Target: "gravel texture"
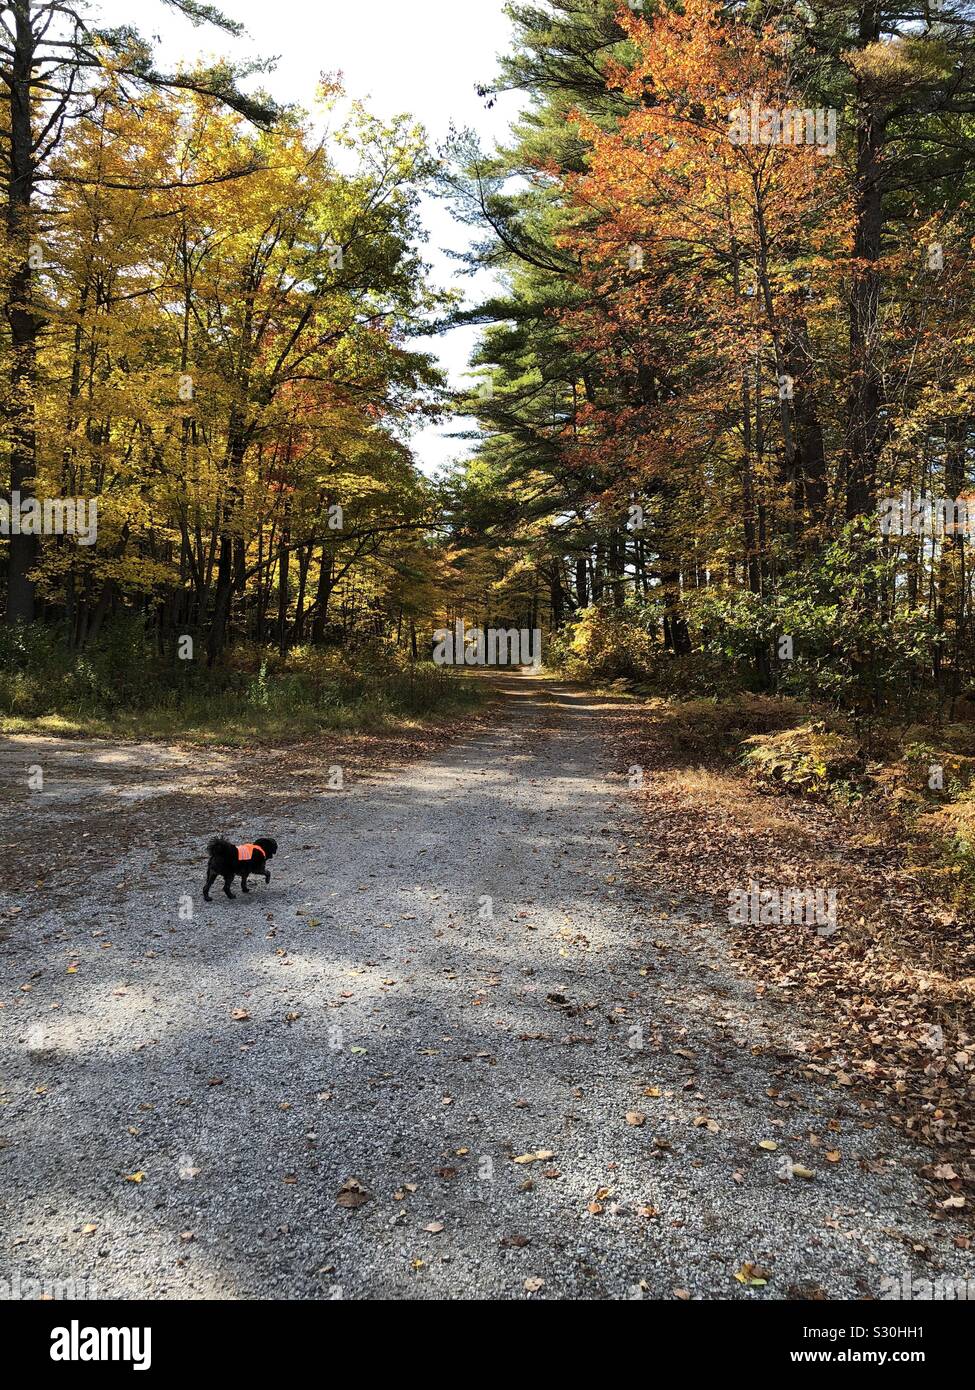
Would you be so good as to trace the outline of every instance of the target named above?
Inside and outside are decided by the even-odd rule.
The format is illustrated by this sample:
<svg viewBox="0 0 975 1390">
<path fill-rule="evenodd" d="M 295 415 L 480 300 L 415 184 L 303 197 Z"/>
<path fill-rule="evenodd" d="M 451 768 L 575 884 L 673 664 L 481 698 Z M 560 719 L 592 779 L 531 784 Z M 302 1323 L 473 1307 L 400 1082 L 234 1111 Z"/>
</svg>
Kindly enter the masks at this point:
<svg viewBox="0 0 975 1390">
<path fill-rule="evenodd" d="M 222 786 L 215 824 L 182 772 L 148 799 L 116 797 L 111 815 L 103 809 L 113 762 L 100 763 L 97 811 L 83 792 L 45 799 L 24 791 L 14 813 L 34 818 L 38 854 L 48 839 L 66 843 L 40 889 L 23 894 L 8 876 L 0 908 L 24 904 L 0 946 L 0 1278 L 105 1298 L 752 1298 L 883 1296 L 887 1280 L 975 1277 L 971 1255 L 954 1244 L 961 1227 L 931 1215 L 913 1169 L 927 1160 L 857 1096 L 799 1073 L 813 1029 L 784 993 L 757 994 L 729 963 L 721 930 L 677 882 L 639 892 L 626 869 L 649 832 L 627 787 L 622 705 L 536 676 L 514 677 L 495 724 L 414 765 L 299 798 Z M 202 903 L 207 835 L 223 831 L 242 839 L 272 833 L 280 841 L 270 887 Z M 748 1287 L 734 1277 L 749 1262 L 768 1282 Z M 814 1176 L 783 1178 L 795 1163 Z"/>
</svg>

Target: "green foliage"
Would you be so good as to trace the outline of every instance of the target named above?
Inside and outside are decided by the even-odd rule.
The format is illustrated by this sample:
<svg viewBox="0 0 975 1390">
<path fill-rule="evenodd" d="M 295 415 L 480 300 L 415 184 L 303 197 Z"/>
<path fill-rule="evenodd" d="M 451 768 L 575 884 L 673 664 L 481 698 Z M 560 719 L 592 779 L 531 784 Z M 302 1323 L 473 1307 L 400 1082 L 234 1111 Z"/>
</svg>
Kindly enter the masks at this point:
<svg viewBox="0 0 975 1390">
<path fill-rule="evenodd" d="M 633 610 L 619 612 L 601 605 L 593 605 L 576 615 L 575 622 L 553 641 L 549 654 L 551 664 L 561 667 L 571 676 L 605 678 L 644 677 L 652 670 L 654 659 L 654 640 Z"/>
<path fill-rule="evenodd" d="M 604 604 L 594 605 L 576 614 L 571 622 L 550 640 L 547 662 L 575 679 L 625 679 L 644 692 L 688 698 L 697 695 L 731 695 L 741 685 L 734 667 L 713 651 L 696 651 L 680 657 L 665 649 L 655 635 L 660 629 L 657 603 L 628 600 L 620 610 Z"/>
<path fill-rule="evenodd" d="M 881 602 L 881 595 L 892 592 L 894 561 L 878 544 L 867 524 L 847 525 L 840 538 L 784 577 L 777 595 L 766 596 L 724 588 L 703 589 L 693 596 L 692 619 L 704 648 L 743 669 L 762 652 L 773 687 L 784 693 L 861 714 L 892 709 L 908 715 L 924 700 L 939 639 L 935 625 L 921 609 Z M 782 638 L 791 638 L 792 657 L 779 653 Z"/>
<path fill-rule="evenodd" d="M 286 656 L 253 646 L 236 647 L 226 666 L 208 671 L 197 661 L 180 661 L 157 651 L 137 618 L 122 618 L 106 627 L 97 644 L 81 652 L 67 652 L 59 633 L 41 626 L 0 630 L 0 716 L 8 730 L 31 725 L 56 731 L 176 737 L 227 744 L 294 739 L 323 729 L 368 728 L 473 709 L 482 697 L 477 683 L 428 663 L 409 663 L 394 646 L 380 642 L 351 656 L 304 647 Z"/>
</svg>

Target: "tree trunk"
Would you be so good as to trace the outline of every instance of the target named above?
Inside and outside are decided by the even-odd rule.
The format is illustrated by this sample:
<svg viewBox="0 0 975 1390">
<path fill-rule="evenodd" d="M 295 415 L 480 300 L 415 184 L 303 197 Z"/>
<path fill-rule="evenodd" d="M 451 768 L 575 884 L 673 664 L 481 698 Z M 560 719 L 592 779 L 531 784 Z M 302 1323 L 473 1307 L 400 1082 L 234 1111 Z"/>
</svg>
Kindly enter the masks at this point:
<svg viewBox="0 0 975 1390">
<path fill-rule="evenodd" d="M 33 271 L 30 262 L 30 220 L 34 183 L 34 159 L 30 85 L 36 45 L 31 25 L 29 0 L 16 0 L 11 6 L 15 25 L 15 40 L 9 78 L 9 130 L 7 140 L 9 184 L 6 230 L 13 263 L 6 294 L 5 311 L 10 330 L 9 400 L 7 406 L 10 423 L 10 490 L 12 504 L 32 496 L 36 467 L 35 399 L 37 339 L 40 323 L 32 308 Z M 39 543 L 36 535 L 10 534 L 7 593 L 7 623 L 31 623 L 35 614 L 35 587 L 29 576 L 37 561 Z"/>
<path fill-rule="evenodd" d="M 326 623 L 328 619 L 328 610 L 331 593 L 333 560 L 331 551 L 327 543 L 323 543 L 321 549 L 319 578 L 315 603 L 315 612 L 311 636 L 313 644 L 318 645 L 323 643 Z"/>
<path fill-rule="evenodd" d="M 575 564 L 576 602 L 578 610 L 588 607 L 588 582 L 587 557 L 578 557 Z"/>
<path fill-rule="evenodd" d="M 855 261 L 850 306 L 850 380 L 845 451 L 847 520 L 874 511 L 877 463 L 882 443 L 882 384 L 877 363 L 880 289 L 879 263 L 883 223 L 882 159 L 885 137 L 885 118 L 878 98 L 869 91 L 874 78 L 857 77 L 857 115 L 856 204 L 854 246 Z M 860 9 L 859 45 L 861 49 L 880 39 L 880 6 L 875 0 Z"/>
</svg>

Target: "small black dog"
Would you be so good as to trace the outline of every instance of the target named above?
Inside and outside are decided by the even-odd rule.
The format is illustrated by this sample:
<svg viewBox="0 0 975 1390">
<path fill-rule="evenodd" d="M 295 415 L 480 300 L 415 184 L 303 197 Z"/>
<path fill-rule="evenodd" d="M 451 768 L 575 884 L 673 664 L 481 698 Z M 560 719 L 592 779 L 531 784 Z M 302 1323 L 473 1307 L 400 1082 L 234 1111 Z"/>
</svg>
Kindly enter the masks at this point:
<svg viewBox="0 0 975 1390">
<path fill-rule="evenodd" d="M 261 838 L 252 843 L 236 846 L 217 836 L 208 843 L 209 860 L 207 870 L 207 879 L 203 894 L 205 901 L 211 901 L 210 889 L 217 878 L 222 877 L 224 881 L 224 892 L 229 899 L 235 897 L 230 886 L 235 876 L 240 876 L 242 892 L 248 893 L 247 879 L 250 874 L 262 874 L 266 883 L 270 882 L 270 873 L 267 868 L 267 864 L 277 851 L 277 842 L 272 838 Z"/>
</svg>

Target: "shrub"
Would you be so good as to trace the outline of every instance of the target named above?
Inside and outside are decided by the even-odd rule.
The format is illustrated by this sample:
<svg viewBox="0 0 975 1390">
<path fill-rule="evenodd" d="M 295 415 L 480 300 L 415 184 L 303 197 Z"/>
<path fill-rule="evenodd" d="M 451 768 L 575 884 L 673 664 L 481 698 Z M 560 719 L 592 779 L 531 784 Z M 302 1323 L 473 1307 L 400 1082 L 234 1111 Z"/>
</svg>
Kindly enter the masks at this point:
<svg viewBox="0 0 975 1390">
<path fill-rule="evenodd" d="M 654 641 L 646 627 L 641 625 L 637 614 L 633 609 L 615 610 L 602 605 L 593 605 L 578 613 L 573 623 L 549 645 L 549 662 L 560 666 L 571 676 L 612 678 L 645 676 L 652 667 L 654 655 Z"/>
<path fill-rule="evenodd" d="M 427 663 L 413 663 L 382 641 L 350 658 L 303 647 L 283 659 L 278 652 L 253 645 L 233 648 L 225 665 L 209 671 L 202 662 L 184 662 L 159 654 L 138 619 L 126 618 L 106 627 L 97 643 L 81 652 L 70 652 L 56 633 L 41 627 L 2 631 L 0 638 L 0 713 L 18 719 L 58 718 L 79 728 L 108 724 L 97 731 L 178 736 L 182 733 L 234 742 L 253 735 L 288 738 L 324 727 L 370 727 L 395 719 L 473 706 L 482 696 L 478 683 Z"/>
<path fill-rule="evenodd" d="M 839 539 L 783 577 L 776 595 L 765 596 L 717 586 L 696 591 L 687 598 L 693 633 L 703 650 L 736 666 L 745 678 L 755 679 L 798 698 L 865 715 L 894 708 L 900 714 L 919 708 L 929 689 L 933 663 L 941 637 L 924 612 L 880 601 L 883 595 L 894 593 L 894 559 L 880 550 L 868 524 L 851 522 Z M 792 656 L 783 658 L 778 646 L 782 637 L 791 638 Z"/>
<path fill-rule="evenodd" d="M 715 754 L 724 757 L 738 756 L 743 741 L 751 735 L 762 734 L 792 726 L 801 715 L 800 707 L 793 700 L 749 693 L 740 693 L 731 697 L 719 698 L 697 698 L 673 704 L 662 704 L 654 710 L 655 721 L 661 724 L 676 746 L 704 759 Z"/>
<path fill-rule="evenodd" d="M 830 728 L 823 722 L 819 721 L 771 734 L 758 735 L 745 739 L 742 760 L 749 774 L 760 783 L 779 786 L 805 794 L 820 795 L 862 780 L 865 768 L 865 755 L 856 739 Z"/>
</svg>

